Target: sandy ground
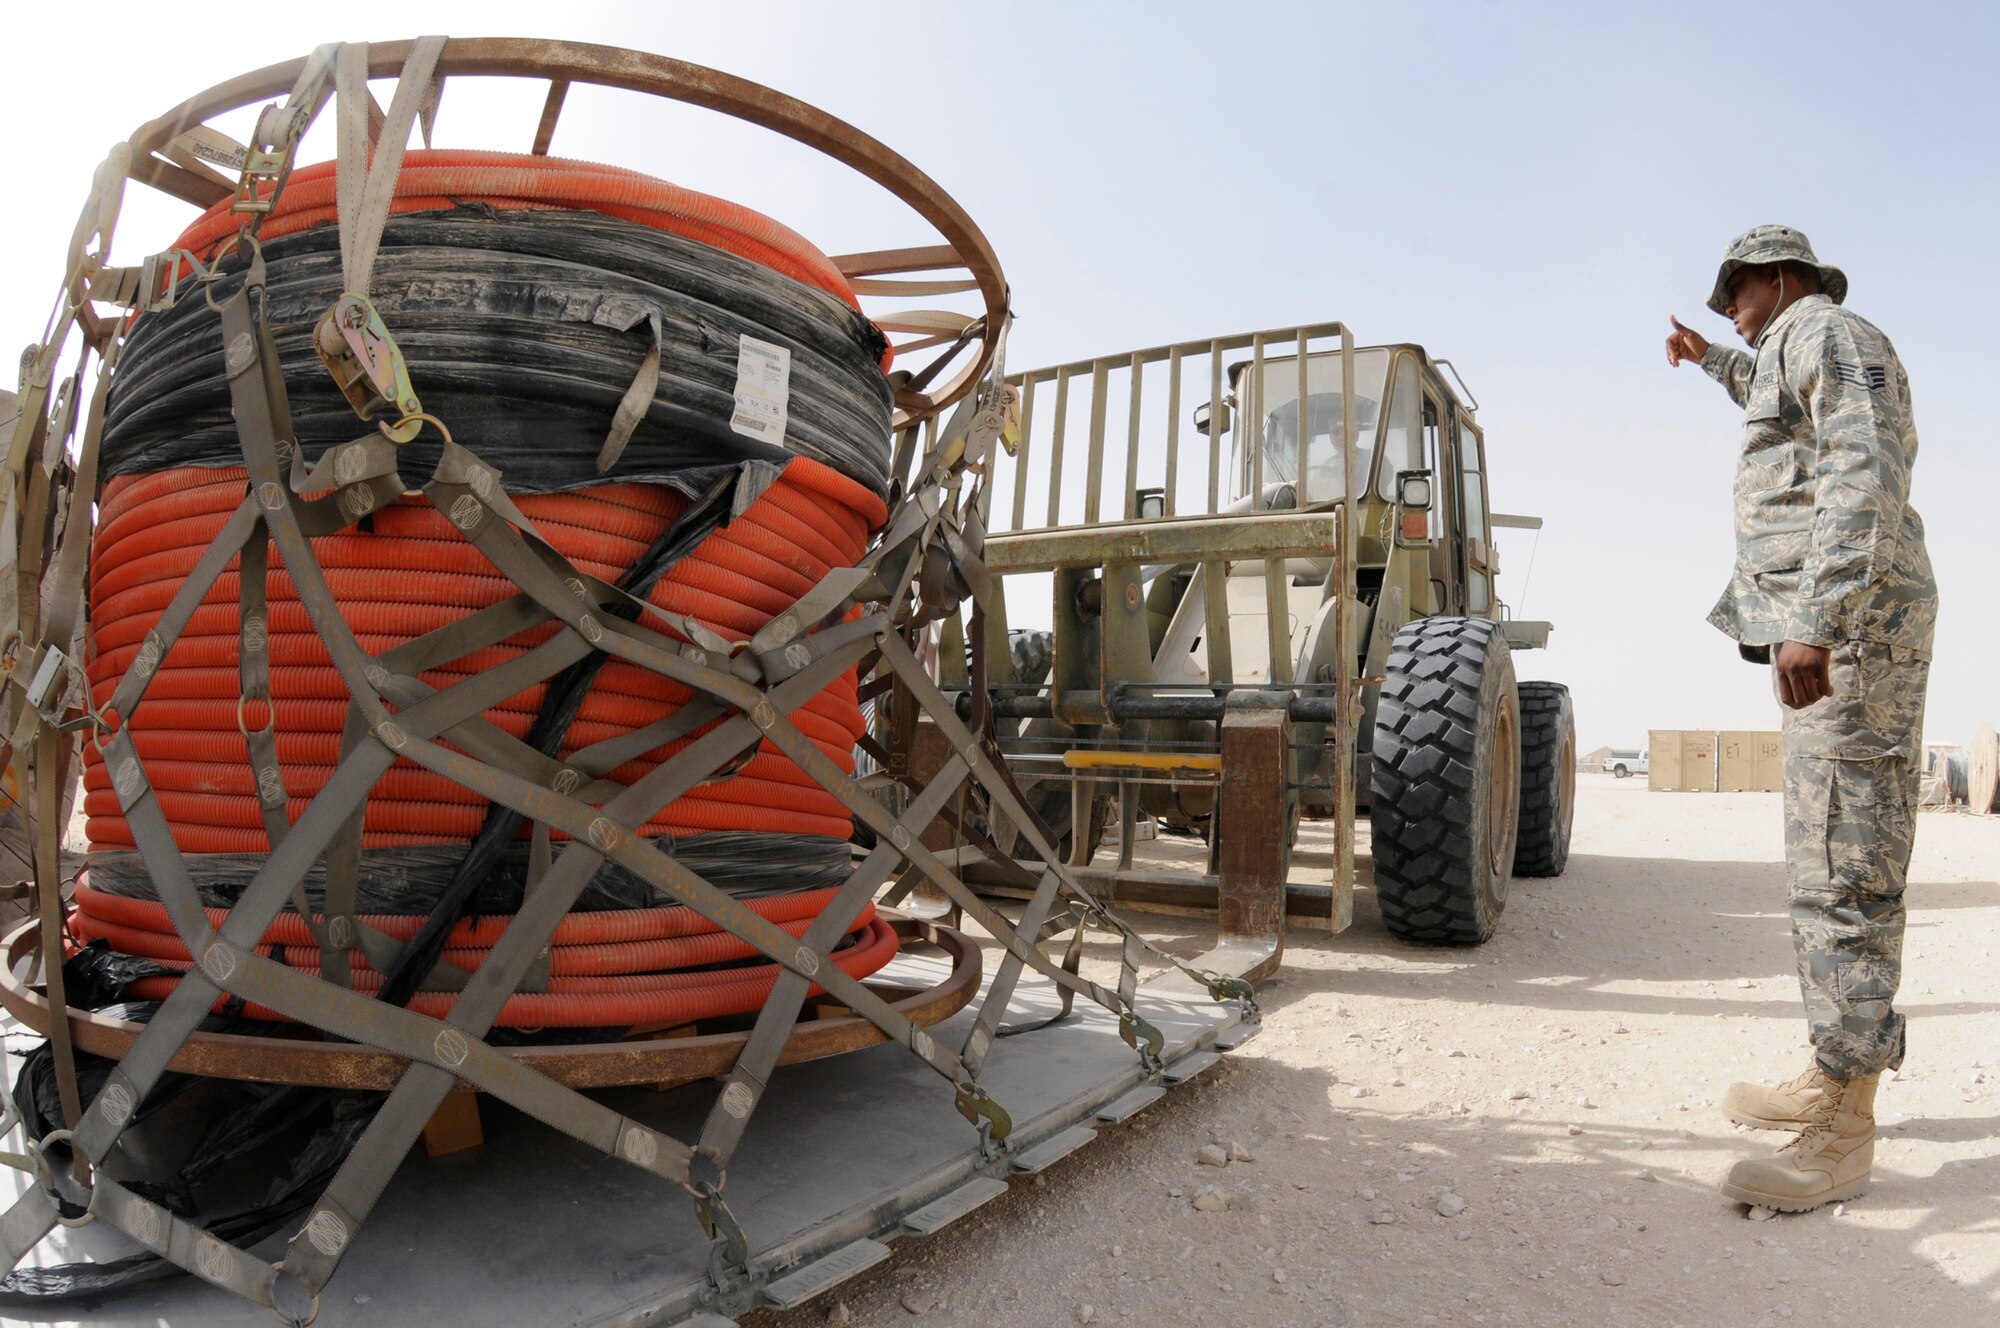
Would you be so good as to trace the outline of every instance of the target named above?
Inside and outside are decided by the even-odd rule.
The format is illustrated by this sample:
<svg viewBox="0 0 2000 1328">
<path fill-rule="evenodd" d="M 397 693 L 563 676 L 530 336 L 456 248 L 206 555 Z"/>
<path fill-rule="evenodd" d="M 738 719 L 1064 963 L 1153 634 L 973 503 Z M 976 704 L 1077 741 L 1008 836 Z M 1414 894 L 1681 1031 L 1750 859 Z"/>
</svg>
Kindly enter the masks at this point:
<svg viewBox="0 0 2000 1328">
<path fill-rule="evenodd" d="M 1909 1065 L 1881 1090 L 1874 1190 L 1840 1208 L 1755 1222 L 1715 1190 L 1731 1163 L 1783 1140 L 1734 1128 L 1715 1106 L 1736 1077 L 1788 1078 L 1808 1055 L 1784 911 L 1777 795 L 1650 794 L 1640 781 L 1583 776 L 1570 871 L 1558 881 L 1516 881 L 1499 937 L 1478 951 L 1422 950 L 1390 942 L 1365 885 L 1347 933 L 1294 933 L 1282 973 L 1264 989 L 1265 1032 L 1209 1074 L 933 1239 L 898 1241 L 893 1261 L 797 1312 L 749 1316 L 744 1328 L 920 1323 L 1005 1328 L 1083 1323 L 1297 1325 L 1913 1325 L 1942 1328 L 2000 1322 L 2000 820 L 1926 813 L 1916 846 L 1902 1006 L 1911 1017 Z M 1147 924 L 1193 954 L 1206 941 L 1198 927 L 1155 918 Z M 1250 1156 L 1219 1169 L 1197 1160 L 1210 1142 Z M 1228 1194 L 1226 1211 L 1196 1211 L 1192 1199 L 1210 1185 Z"/>
</svg>

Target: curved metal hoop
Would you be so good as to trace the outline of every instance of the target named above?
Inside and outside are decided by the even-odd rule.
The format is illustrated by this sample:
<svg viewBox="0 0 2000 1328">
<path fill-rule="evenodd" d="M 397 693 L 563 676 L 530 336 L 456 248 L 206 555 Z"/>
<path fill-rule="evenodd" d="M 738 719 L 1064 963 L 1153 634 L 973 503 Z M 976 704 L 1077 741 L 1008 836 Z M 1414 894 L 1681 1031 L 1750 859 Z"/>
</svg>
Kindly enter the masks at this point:
<svg viewBox="0 0 2000 1328">
<path fill-rule="evenodd" d="M 637 92 L 729 115 L 819 151 L 878 184 L 931 224 L 945 244 L 850 255 L 833 260 L 864 295 L 902 297 L 976 290 L 984 308 L 954 329 L 931 313 L 884 313 L 884 327 L 919 334 L 908 350 L 944 347 L 939 356 L 896 393 L 896 429 L 935 415 L 964 395 L 989 369 L 1009 308 L 1009 293 L 996 256 L 975 222 L 930 176 L 870 135 L 825 112 L 770 88 L 714 69 L 654 54 L 594 44 L 527 38 L 467 38 L 446 41 L 434 77 L 546 78 L 551 86 L 534 149 L 544 154 L 564 96 L 573 83 Z M 308 63 L 303 57 L 243 74 L 196 95 L 139 128 L 132 136 L 130 177 L 197 206 L 208 207 L 232 193 L 213 173 L 197 172 L 158 155 L 187 130 L 233 110 L 286 95 Z M 369 77 L 393 77 L 401 71 L 413 45 L 409 40 L 369 45 Z M 871 280 L 887 273 L 965 271 L 967 278 L 911 282 Z"/>
</svg>

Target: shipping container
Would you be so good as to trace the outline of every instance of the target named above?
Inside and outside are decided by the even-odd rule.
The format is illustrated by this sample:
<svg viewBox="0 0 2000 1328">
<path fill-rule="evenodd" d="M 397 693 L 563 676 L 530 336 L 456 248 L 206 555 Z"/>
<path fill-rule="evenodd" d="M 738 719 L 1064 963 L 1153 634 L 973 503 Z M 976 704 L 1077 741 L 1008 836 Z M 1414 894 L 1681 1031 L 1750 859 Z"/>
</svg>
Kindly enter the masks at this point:
<svg viewBox="0 0 2000 1328">
<path fill-rule="evenodd" d="M 1716 733 L 1705 730 L 1650 730 L 1650 756 L 1649 789 L 1655 791 L 1716 791 Z"/>
<path fill-rule="evenodd" d="M 1724 731 L 1717 735 L 1717 788 L 1721 791 L 1748 791 L 1781 792 L 1784 786 L 1782 733 L 1776 731 Z"/>
</svg>

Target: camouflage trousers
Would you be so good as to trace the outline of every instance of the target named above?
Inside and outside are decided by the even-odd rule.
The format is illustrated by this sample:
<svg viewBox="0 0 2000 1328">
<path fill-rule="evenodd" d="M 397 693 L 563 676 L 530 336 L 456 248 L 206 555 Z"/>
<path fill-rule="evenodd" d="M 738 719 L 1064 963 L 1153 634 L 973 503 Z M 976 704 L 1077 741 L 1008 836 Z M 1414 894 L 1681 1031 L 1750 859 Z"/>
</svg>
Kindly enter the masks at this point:
<svg viewBox="0 0 2000 1328">
<path fill-rule="evenodd" d="M 1789 903 L 1800 982 L 1817 1061 L 1829 1074 L 1845 1080 L 1900 1066 L 1905 1050 L 1905 1019 L 1892 1005 L 1900 983 L 1907 867 L 1913 850 L 1928 662 L 1896 647 L 1850 642 L 1835 649 L 1831 667 L 1833 695 L 1802 711 L 1784 711 L 1785 827 Z"/>
</svg>

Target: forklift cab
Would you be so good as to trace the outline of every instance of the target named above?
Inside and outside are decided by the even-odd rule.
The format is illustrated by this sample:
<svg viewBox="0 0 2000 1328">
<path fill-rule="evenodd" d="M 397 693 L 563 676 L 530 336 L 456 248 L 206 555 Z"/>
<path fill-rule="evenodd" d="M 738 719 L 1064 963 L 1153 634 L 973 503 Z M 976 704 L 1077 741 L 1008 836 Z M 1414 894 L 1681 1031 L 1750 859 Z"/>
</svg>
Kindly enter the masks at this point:
<svg viewBox="0 0 2000 1328">
<path fill-rule="evenodd" d="M 1406 345 L 1355 350 L 1351 410 L 1343 395 L 1341 355 L 1337 350 L 1306 357 L 1304 410 L 1300 406 L 1301 373 L 1297 356 L 1240 362 L 1230 367 L 1233 487 L 1237 510 L 1330 507 L 1347 497 L 1346 456 L 1351 431 L 1358 544 L 1357 580 L 1364 599 L 1373 600 L 1387 580 L 1407 580 L 1403 596 L 1414 617 L 1438 613 L 1498 617 L 1493 584 L 1498 568 L 1491 541 L 1482 431 L 1421 347 Z M 1415 552 L 1415 559 L 1391 558 L 1397 548 Z M 1414 563 L 1407 573 L 1391 563 Z"/>
</svg>

